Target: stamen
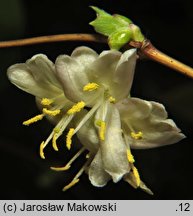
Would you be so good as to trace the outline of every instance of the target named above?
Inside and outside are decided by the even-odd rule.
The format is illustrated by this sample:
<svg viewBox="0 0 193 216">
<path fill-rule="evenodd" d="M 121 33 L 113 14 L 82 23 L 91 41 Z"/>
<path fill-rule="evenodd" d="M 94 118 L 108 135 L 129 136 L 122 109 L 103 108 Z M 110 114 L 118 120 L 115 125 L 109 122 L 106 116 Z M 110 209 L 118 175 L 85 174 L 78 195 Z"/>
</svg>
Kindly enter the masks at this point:
<svg viewBox="0 0 193 216">
<path fill-rule="evenodd" d="M 65 191 L 72 187 L 79 182 L 79 179 L 73 179 L 75 180 L 71 180 L 73 181 L 67 185 L 63 188 L 63 191 Z"/>
<path fill-rule="evenodd" d="M 72 120 L 73 116 L 73 115 L 71 116 L 64 116 L 59 122 L 56 126 L 56 128 L 60 129 L 57 135 L 56 140 L 61 135 L 71 120 Z M 43 150 L 48 144 L 53 137 L 55 132 L 53 131 L 55 130 L 53 130 L 48 137 L 45 142 L 40 145 L 40 155 L 43 159 L 45 158 L 43 152 Z"/>
<path fill-rule="evenodd" d="M 127 149 L 127 156 L 129 163 L 134 163 L 135 161 L 133 155 L 131 153 L 130 149 Z"/>
<path fill-rule="evenodd" d="M 99 132 L 99 136 L 102 141 L 106 140 L 105 139 L 106 125 L 106 123 L 104 121 L 100 120 L 99 120 L 95 123 L 100 127 Z"/>
<path fill-rule="evenodd" d="M 84 108 L 85 104 L 83 101 L 81 101 L 76 104 L 71 107 L 73 108 L 70 108 L 67 112 L 68 115 L 71 115 L 75 113 L 79 112 Z"/>
<path fill-rule="evenodd" d="M 93 82 L 94 83 L 89 83 L 83 87 L 83 91 L 91 91 L 95 90 L 99 88 L 99 85 L 98 84 Z"/>
<path fill-rule="evenodd" d="M 54 110 L 48 110 L 47 108 L 43 108 L 43 113 L 51 116 L 55 116 L 59 114 L 60 114 L 61 110 L 58 109 Z"/>
<path fill-rule="evenodd" d="M 37 115 L 34 117 L 30 119 L 23 122 L 24 123 L 22 124 L 27 126 L 38 121 L 43 119 L 44 115 L 45 114 L 41 114 Z"/>
<path fill-rule="evenodd" d="M 54 128 L 54 133 L 52 141 L 52 145 L 55 151 L 58 151 L 58 149 L 56 141 L 58 137 L 58 132 L 59 134 L 60 130 L 59 128 Z"/>
<path fill-rule="evenodd" d="M 66 137 L 66 146 L 68 149 L 69 150 L 70 150 L 72 142 L 72 136 L 74 135 L 74 131 L 75 129 L 74 128 L 70 128 L 70 129 Z"/>
<path fill-rule="evenodd" d="M 40 157 L 43 159 L 45 159 L 45 156 L 43 151 L 45 147 L 45 142 L 43 141 L 40 145 L 40 150 L 39 154 L 40 152 Z"/>
<path fill-rule="evenodd" d="M 65 171 L 69 169 L 70 169 L 71 166 L 67 164 L 68 165 L 66 165 L 63 167 L 50 167 L 52 170 L 57 171 Z"/>
<path fill-rule="evenodd" d="M 86 154 L 86 159 L 90 158 L 90 154 Z"/>
<path fill-rule="evenodd" d="M 130 133 L 131 137 L 137 140 L 142 139 L 143 135 L 143 134 L 140 130 L 138 133 L 132 132 L 131 131 L 131 135 Z"/>
<path fill-rule="evenodd" d="M 42 98 L 41 103 L 43 106 L 48 106 L 52 104 L 53 102 L 53 100 L 46 98 Z"/>
<path fill-rule="evenodd" d="M 101 105 L 102 101 L 98 101 L 100 102 L 96 103 L 82 119 L 75 129 L 74 134 L 77 133 L 78 130 L 89 120 L 99 107 Z"/>
<path fill-rule="evenodd" d="M 140 185 L 140 181 L 141 182 L 139 173 L 136 167 L 132 164 L 132 166 L 131 167 L 135 178 L 137 187 L 141 186 Z"/>
<path fill-rule="evenodd" d="M 61 167 L 51 167 L 52 170 L 57 171 L 64 171 L 68 170 L 71 166 L 72 163 L 85 151 L 85 148 L 84 147 L 80 149 L 71 159 L 65 166 Z"/>
<path fill-rule="evenodd" d="M 86 162 L 79 171 L 74 178 L 71 183 L 64 187 L 63 190 L 64 191 L 65 191 L 71 187 L 78 182 L 79 182 L 79 178 L 85 170 L 87 167 L 89 163 L 90 165 L 90 163 L 92 159 L 93 158 L 91 158 L 86 161 Z"/>
<path fill-rule="evenodd" d="M 108 99 L 110 103 L 115 103 L 116 101 L 117 100 L 113 97 L 111 95 Z"/>
</svg>

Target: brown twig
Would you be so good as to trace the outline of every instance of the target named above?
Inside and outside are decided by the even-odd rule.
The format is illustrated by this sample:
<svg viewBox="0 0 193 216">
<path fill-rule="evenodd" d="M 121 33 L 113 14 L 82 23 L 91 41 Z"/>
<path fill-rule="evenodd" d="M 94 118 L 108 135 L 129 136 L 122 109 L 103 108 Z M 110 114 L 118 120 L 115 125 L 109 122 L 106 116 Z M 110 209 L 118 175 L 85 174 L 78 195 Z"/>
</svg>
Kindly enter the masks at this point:
<svg viewBox="0 0 193 216">
<path fill-rule="evenodd" d="M 25 39 L 16 40 L 10 41 L 4 41 L 0 42 L 0 48 L 5 48 L 9 47 L 22 46 L 37 44 L 44 43 L 58 42 L 65 41 L 83 41 L 90 42 L 107 43 L 107 39 L 104 37 L 100 35 L 96 34 L 80 34 L 76 33 L 78 34 L 63 34 L 57 35 L 43 36 Z M 139 53 L 140 53 L 145 56 L 152 60 L 162 64 L 175 70 L 192 78 L 193 78 L 193 68 L 190 67 L 172 58 L 161 52 L 154 47 L 149 40 L 145 40 L 143 43 L 135 42 L 132 41 L 128 44 L 131 46 L 139 49 Z"/>
<path fill-rule="evenodd" d="M 15 40 L 9 41 L 4 41 L 0 42 L 0 48 L 4 48 L 20 46 L 24 46 L 36 44 L 45 43 L 59 42 L 66 41 L 81 41 L 94 42 L 105 43 L 107 42 L 106 38 L 97 34 L 86 34 L 76 33 L 74 34 L 63 34 L 57 35 L 43 36 L 30 38 L 24 39 Z"/>
<path fill-rule="evenodd" d="M 190 67 L 182 63 L 167 55 L 155 48 L 149 40 L 145 40 L 140 50 L 141 53 L 152 60 L 162 64 L 175 70 L 178 71 L 183 74 L 192 78 L 193 78 L 193 68 Z"/>
</svg>

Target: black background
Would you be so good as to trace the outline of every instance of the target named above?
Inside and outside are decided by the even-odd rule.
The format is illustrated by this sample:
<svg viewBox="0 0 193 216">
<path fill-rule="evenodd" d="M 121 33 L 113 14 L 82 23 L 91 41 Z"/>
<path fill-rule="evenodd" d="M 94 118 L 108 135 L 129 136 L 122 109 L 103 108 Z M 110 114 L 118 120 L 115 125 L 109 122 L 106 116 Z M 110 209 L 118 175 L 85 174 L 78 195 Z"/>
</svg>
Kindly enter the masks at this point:
<svg viewBox="0 0 193 216">
<path fill-rule="evenodd" d="M 149 100 L 153 100 L 163 103 L 166 107 L 170 117 L 175 121 L 187 137 L 182 141 L 173 145 L 155 149 L 132 151 L 136 159 L 136 163 L 142 178 L 154 192 L 155 196 L 150 196 L 139 190 L 132 189 L 127 183 L 121 181 L 116 184 L 110 182 L 105 188 L 95 188 L 90 184 L 86 174 L 81 177 L 80 183 L 65 193 L 61 191 L 62 187 L 68 183 L 83 162 L 83 158 L 77 161 L 70 171 L 61 173 L 56 173 L 48 168 L 54 164 L 65 164 L 74 151 L 68 153 L 64 148 L 59 154 L 48 148 L 47 160 L 40 160 L 38 153 L 39 144 L 47 137 L 51 127 L 47 120 L 28 127 L 22 126 L 22 121 L 38 113 L 33 97 L 21 91 L 14 86 L 10 84 L 6 76 L 6 69 L 13 64 L 25 61 L 33 55 L 39 53 L 44 53 L 54 61 L 57 56 L 62 53 L 70 54 L 75 47 L 81 45 L 87 45 L 95 49 L 99 52 L 108 47 L 106 45 L 75 42 L 60 43 L 46 44 L 12 48 L 0 49 L 0 140 L 0 161 L 1 165 L 0 176 L 0 199 L 7 199 L 193 199 L 193 136 L 192 132 L 193 124 L 193 80 L 154 62 L 145 60 L 140 60 L 137 65 L 134 83 L 132 89 L 132 96 L 138 97 Z M 193 5 L 192 0 L 170 0 L 166 1 L 160 0 L 147 0 L 143 1 L 117 0 L 90 1 L 84 0 L 78 1 L 72 0 L 68 1 L 58 0 L 0 0 L 0 40 L 9 40 L 36 36 L 66 33 L 94 33 L 93 28 L 87 24 L 95 18 L 95 13 L 87 6 L 95 5 L 112 13 L 117 13 L 127 16 L 140 26 L 146 37 L 150 39 L 157 48 L 191 66 L 193 53 L 193 15 L 192 11 Z"/>
</svg>

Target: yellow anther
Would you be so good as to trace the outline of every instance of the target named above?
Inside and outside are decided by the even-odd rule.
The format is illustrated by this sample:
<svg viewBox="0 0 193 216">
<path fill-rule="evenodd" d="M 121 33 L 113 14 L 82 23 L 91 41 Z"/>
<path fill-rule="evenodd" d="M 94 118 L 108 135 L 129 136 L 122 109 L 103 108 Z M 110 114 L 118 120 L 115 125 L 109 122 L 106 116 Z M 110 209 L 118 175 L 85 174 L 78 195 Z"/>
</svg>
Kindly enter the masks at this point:
<svg viewBox="0 0 193 216">
<path fill-rule="evenodd" d="M 52 140 L 52 145 L 55 151 L 58 151 L 58 149 L 56 141 L 58 137 L 57 136 L 58 132 L 59 134 L 60 129 L 58 128 L 54 128 L 54 134 Z"/>
<path fill-rule="evenodd" d="M 131 153 L 130 149 L 127 149 L 127 156 L 129 163 L 134 163 L 135 161 L 133 155 Z"/>
<path fill-rule="evenodd" d="M 74 179 L 74 180 L 63 188 L 63 191 L 65 191 L 72 187 L 79 182 L 79 179 Z"/>
<path fill-rule="evenodd" d="M 115 103 L 116 101 L 117 100 L 113 97 L 111 95 L 108 99 L 110 103 Z"/>
<path fill-rule="evenodd" d="M 53 100 L 47 98 L 43 98 L 41 101 L 41 104 L 44 106 L 48 106 L 53 103 Z"/>
<path fill-rule="evenodd" d="M 74 133 L 75 128 L 74 130 L 74 128 L 70 128 L 70 129 L 66 137 L 66 145 L 68 149 L 69 150 L 70 150 L 72 142 L 72 137 Z"/>
<path fill-rule="evenodd" d="M 99 132 L 99 136 L 102 141 L 106 140 L 105 139 L 106 125 L 106 123 L 105 122 L 101 120 L 97 120 L 96 122 L 96 126 L 97 125 L 100 127 Z"/>
<path fill-rule="evenodd" d="M 134 165 L 132 165 L 132 169 L 136 182 L 137 187 L 141 186 L 140 185 L 140 181 L 141 182 L 139 173 L 137 169 Z"/>
<path fill-rule="evenodd" d="M 39 154 L 40 152 L 40 157 L 43 159 L 45 159 L 45 156 L 43 151 L 44 149 L 44 140 L 40 145 L 40 149 Z"/>
<path fill-rule="evenodd" d="M 48 110 L 47 108 L 43 108 L 43 113 L 47 115 L 54 116 L 58 115 L 59 113 L 60 115 L 61 110 L 58 109 L 54 110 Z"/>
<path fill-rule="evenodd" d="M 83 87 L 83 91 L 91 91 L 95 90 L 99 88 L 99 85 L 96 83 L 89 83 Z"/>
<path fill-rule="evenodd" d="M 79 112 L 84 108 L 85 104 L 83 101 L 81 101 L 76 104 L 71 107 L 73 108 L 70 108 L 67 112 L 68 115 L 71 115 L 75 113 Z"/>
<path fill-rule="evenodd" d="M 22 124 L 27 126 L 38 121 L 43 119 L 44 115 L 45 114 L 40 114 L 30 119 L 23 122 L 24 123 Z"/>
<path fill-rule="evenodd" d="M 143 134 L 140 130 L 138 133 L 132 132 L 131 133 L 131 137 L 137 140 L 142 139 L 143 135 Z"/>
<path fill-rule="evenodd" d="M 71 166 L 67 164 L 66 166 L 62 167 L 49 167 L 53 170 L 56 171 L 64 171 L 68 170 Z"/>
</svg>

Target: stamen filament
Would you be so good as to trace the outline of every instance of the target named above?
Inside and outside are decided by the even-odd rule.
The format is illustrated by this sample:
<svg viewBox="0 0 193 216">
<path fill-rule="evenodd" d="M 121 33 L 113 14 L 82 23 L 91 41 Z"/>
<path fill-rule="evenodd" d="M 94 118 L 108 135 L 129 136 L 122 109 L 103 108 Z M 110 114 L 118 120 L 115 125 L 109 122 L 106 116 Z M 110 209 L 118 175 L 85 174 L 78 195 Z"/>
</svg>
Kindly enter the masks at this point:
<svg viewBox="0 0 193 216">
<path fill-rule="evenodd" d="M 71 120 L 72 120 L 73 116 L 73 115 L 71 116 L 64 116 L 59 122 L 56 126 L 56 128 L 60 129 L 59 134 L 58 132 L 55 138 L 55 142 L 57 139 L 63 132 Z M 53 130 L 48 137 L 44 143 L 42 142 L 40 146 L 40 154 L 41 152 L 40 156 L 44 159 L 45 159 L 45 157 L 43 153 L 44 148 L 45 148 L 53 137 L 55 132 L 53 131 L 55 130 Z"/>
<path fill-rule="evenodd" d="M 80 149 L 71 159 L 65 166 L 61 167 L 51 167 L 52 170 L 57 171 L 64 171 L 68 170 L 71 166 L 72 163 L 85 151 L 85 148 L 84 147 Z"/>
<path fill-rule="evenodd" d="M 77 133 L 78 130 L 89 120 L 99 107 L 101 105 L 102 101 L 99 101 L 99 102 L 95 104 L 92 108 L 84 117 L 80 122 L 76 128 L 75 129 L 74 134 Z"/>
<path fill-rule="evenodd" d="M 79 179 L 73 179 L 75 180 L 71 180 L 73 181 L 71 182 L 63 188 L 63 191 L 65 191 L 72 187 L 79 182 Z"/>
<path fill-rule="evenodd" d="M 69 184 L 63 188 L 63 191 L 65 191 L 72 187 L 73 186 L 77 183 L 79 182 L 79 178 L 85 170 L 89 163 L 90 163 L 91 159 L 88 159 L 86 162 L 79 171 L 73 179 L 70 184 Z"/>
<path fill-rule="evenodd" d="M 44 115 L 45 114 L 38 114 L 40 115 L 36 115 L 35 117 L 30 118 L 30 119 L 23 122 L 23 125 L 27 126 L 38 121 L 43 119 Z"/>
</svg>

